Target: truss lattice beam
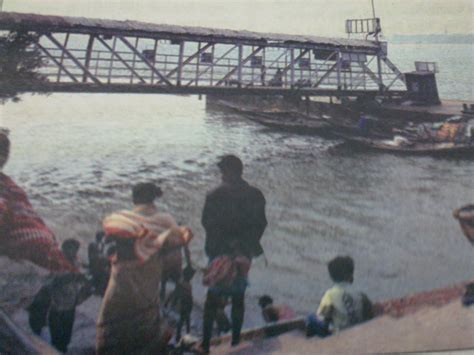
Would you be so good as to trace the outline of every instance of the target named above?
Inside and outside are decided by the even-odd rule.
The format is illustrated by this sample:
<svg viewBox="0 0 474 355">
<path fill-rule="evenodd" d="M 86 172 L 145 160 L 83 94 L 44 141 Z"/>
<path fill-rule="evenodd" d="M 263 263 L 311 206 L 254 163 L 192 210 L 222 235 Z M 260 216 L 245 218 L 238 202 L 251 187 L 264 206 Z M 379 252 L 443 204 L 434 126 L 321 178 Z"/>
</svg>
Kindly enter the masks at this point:
<svg viewBox="0 0 474 355">
<path fill-rule="evenodd" d="M 319 79 L 314 85 L 312 85 L 313 88 L 317 88 L 333 71 L 338 68 L 338 62 L 340 61 L 337 61 L 337 62 L 333 64 L 329 70 L 321 77 Z"/>
<path fill-rule="evenodd" d="M 110 46 L 102 39 L 100 37 L 96 37 L 99 42 L 106 48 L 110 51 L 110 53 L 114 56 L 133 74 L 143 83 L 145 83 L 146 82 L 135 69 L 126 62 L 120 54 L 119 54 Z"/>
<path fill-rule="evenodd" d="M 182 66 L 180 67 L 183 67 L 191 62 L 196 58 L 202 53 L 206 51 L 208 48 L 212 46 L 212 43 L 208 43 L 203 47 L 201 48 L 182 62 Z M 180 68 L 179 64 L 177 67 L 176 67 L 166 74 L 165 78 L 169 78 L 176 73 L 177 73 Z M 161 80 L 157 82 L 157 84 L 161 82 L 163 80 Z"/>
<path fill-rule="evenodd" d="M 63 65 L 64 64 L 60 61 L 38 42 L 37 44 L 36 42 L 37 47 L 51 60 L 58 66 L 60 71 L 64 71 L 69 78 L 78 84 L 79 80 Z M 57 81 L 59 82 L 59 77 Z M 60 74 L 57 75 L 60 77 Z"/>
<path fill-rule="evenodd" d="M 225 52 L 225 53 L 215 60 L 213 58 L 213 60 L 210 66 L 207 67 L 204 71 L 200 72 L 199 71 L 199 66 L 197 69 L 196 78 L 190 81 L 186 86 L 190 86 L 193 82 L 196 82 L 197 83 L 199 79 L 202 75 L 206 73 L 217 64 L 222 60 L 228 56 L 231 52 L 237 48 L 237 45 L 235 45 Z M 211 57 L 214 58 L 214 56 Z M 214 44 L 213 47 L 214 49 Z"/>
<path fill-rule="evenodd" d="M 238 71 L 242 69 L 243 65 L 245 65 L 249 60 L 250 62 L 251 58 L 261 51 L 264 47 L 260 46 L 256 49 L 244 59 L 241 58 L 241 55 L 239 55 L 239 64 L 236 66 L 229 72 L 220 80 L 218 81 L 216 85 L 219 86 L 223 84 L 224 82 Z"/>
<path fill-rule="evenodd" d="M 147 66 L 163 81 L 168 85 L 172 87 L 172 83 L 159 71 L 135 48 L 127 39 L 121 36 L 118 36 L 119 39 L 135 54 L 138 58 L 142 60 L 143 63 Z"/>
<path fill-rule="evenodd" d="M 401 78 L 399 79 L 403 81 L 403 83 L 406 83 L 404 74 L 397 68 L 395 64 L 390 61 L 388 57 L 385 56 L 381 58 L 384 63 L 396 74 L 397 74 L 397 78 Z"/>
<path fill-rule="evenodd" d="M 380 44 L 374 41 L 364 41 L 281 35 L 261 34 L 257 36 L 248 32 L 235 33 L 224 30 L 186 28 L 177 26 L 130 23 L 118 24 L 114 21 L 73 18 L 60 18 L 48 16 L 0 13 L 0 31 L 13 31 L 19 28 L 40 35 L 38 49 L 47 60 L 39 72 L 47 77 L 47 84 L 65 84 L 72 93 L 71 84 L 89 90 L 93 84 L 105 92 L 124 89 L 126 84 L 137 87 L 136 92 L 157 92 L 185 92 L 220 92 L 232 93 L 241 91 L 225 89 L 234 85 L 243 92 L 260 92 L 264 95 L 272 95 L 278 92 L 318 95 L 322 92 L 332 92 L 336 95 L 345 95 L 356 91 L 362 94 L 377 90 L 384 93 L 397 91 L 405 77 L 387 57 Z M 50 85 L 47 90 L 62 90 L 66 86 Z M 377 66 L 369 64 L 376 58 Z"/>
<path fill-rule="evenodd" d="M 383 83 L 375 73 L 366 65 L 364 64 L 366 63 L 358 62 L 359 66 L 363 69 L 363 71 L 369 75 L 369 76 L 375 83 L 383 88 L 385 88 L 384 84 Z"/>
<path fill-rule="evenodd" d="M 65 55 L 76 64 L 79 68 L 83 70 L 84 74 L 90 77 L 92 81 L 96 84 L 101 84 L 100 80 L 99 80 L 83 65 L 79 61 L 75 56 L 71 54 L 72 53 L 58 41 L 57 40 L 52 34 L 48 33 L 48 34 L 44 35 L 61 50 L 62 50 Z"/>
</svg>

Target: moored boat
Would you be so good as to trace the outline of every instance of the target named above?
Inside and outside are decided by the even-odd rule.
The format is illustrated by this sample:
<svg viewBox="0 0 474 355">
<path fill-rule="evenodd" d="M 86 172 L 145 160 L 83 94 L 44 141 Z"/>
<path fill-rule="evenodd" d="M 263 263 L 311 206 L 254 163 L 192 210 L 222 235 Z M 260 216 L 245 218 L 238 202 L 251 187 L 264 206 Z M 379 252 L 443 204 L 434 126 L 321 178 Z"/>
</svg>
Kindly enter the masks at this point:
<svg viewBox="0 0 474 355">
<path fill-rule="evenodd" d="M 330 132 L 330 126 L 323 118 L 302 116 L 302 114 L 290 112 L 269 113 L 257 112 L 252 112 L 250 113 L 245 113 L 245 117 L 252 121 L 260 124 L 269 128 L 292 133 L 313 135 L 328 135 Z"/>
<path fill-rule="evenodd" d="M 374 139 L 358 136 L 352 136 L 340 134 L 339 137 L 344 139 L 346 144 L 372 150 L 409 155 L 427 155 L 450 156 L 456 156 L 461 155 L 474 157 L 474 144 L 470 143 L 440 142 L 438 143 L 410 141 L 406 140 L 397 142 L 396 137 L 394 140 Z"/>
</svg>

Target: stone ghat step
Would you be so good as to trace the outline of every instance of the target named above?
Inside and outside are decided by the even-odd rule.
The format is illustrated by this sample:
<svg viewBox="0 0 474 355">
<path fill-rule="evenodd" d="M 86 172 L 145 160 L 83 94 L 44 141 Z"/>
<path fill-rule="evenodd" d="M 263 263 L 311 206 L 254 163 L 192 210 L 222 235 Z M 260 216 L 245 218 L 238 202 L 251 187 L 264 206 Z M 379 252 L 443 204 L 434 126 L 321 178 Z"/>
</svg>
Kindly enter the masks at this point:
<svg viewBox="0 0 474 355">
<path fill-rule="evenodd" d="M 419 293 L 391 300 L 375 303 L 375 313 L 377 318 L 385 316 L 399 318 L 411 315 L 423 308 L 428 307 L 442 307 L 460 298 L 463 294 L 467 284 L 474 281 L 466 282 L 452 286 Z M 292 334 L 291 337 L 304 338 L 305 317 L 300 317 L 292 320 L 274 323 L 263 327 L 254 328 L 243 331 L 241 337 L 243 343 L 255 342 L 262 342 L 264 339 L 288 334 Z M 230 334 L 212 340 L 212 345 L 218 349 L 225 348 L 228 352 L 231 338 Z M 474 321 L 471 329 L 474 334 Z"/>
<path fill-rule="evenodd" d="M 305 338 L 304 332 L 296 330 L 281 335 L 277 337 L 258 339 L 243 342 L 235 347 L 231 347 L 226 343 L 212 349 L 212 354 L 230 354 L 234 355 L 253 354 L 296 354 L 392 354 L 407 353 L 426 354 L 435 352 L 445 354 L 473 354 L 474 348 L 474 307 L 463 307 L 459 300 L 455 300 L 441 307 L 426 307 L 401 318 L 396 318 L 389 316 L 382 316 L 368 322 L 323 339 L 317 337 Z"/>
</svg>

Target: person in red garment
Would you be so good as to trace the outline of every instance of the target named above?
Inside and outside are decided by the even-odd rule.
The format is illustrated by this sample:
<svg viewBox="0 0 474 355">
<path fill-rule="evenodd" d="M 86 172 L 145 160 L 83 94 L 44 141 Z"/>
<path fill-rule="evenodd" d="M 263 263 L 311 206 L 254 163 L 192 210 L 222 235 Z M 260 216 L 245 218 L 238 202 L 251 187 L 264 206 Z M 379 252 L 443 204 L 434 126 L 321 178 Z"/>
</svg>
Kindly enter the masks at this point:
<svg viewBox="0 0 474 355">
<path fill-rule="evenodd" d="M 28 260 L 39 266 L 54 272 L 78 272 L 77 268 L 68 261 L 60 249 L 53 233 L 46 225 L 34 210 L 24 190 L 19 187 L 11 178 L 2 172 L 0 172 L 0 255 L 5 255 L 13 259 Z M 8 160 L 10 151 L 10 142 L 7 131 L 4 130 L 0 132 L 0 168 L 1 170 Z"/>
</svg>

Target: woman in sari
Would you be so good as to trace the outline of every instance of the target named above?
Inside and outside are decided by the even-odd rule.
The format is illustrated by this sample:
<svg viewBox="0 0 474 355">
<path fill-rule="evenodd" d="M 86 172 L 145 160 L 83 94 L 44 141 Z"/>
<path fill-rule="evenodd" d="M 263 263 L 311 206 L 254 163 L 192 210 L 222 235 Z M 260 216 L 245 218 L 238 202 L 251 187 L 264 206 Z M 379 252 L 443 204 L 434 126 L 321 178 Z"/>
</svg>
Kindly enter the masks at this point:
<svg viewBox="0 0 474 355">
<path fill-rule="evenodd" d="M 134 209 L 130 211 L 126 210 L 117 212 L 105 218 L 103 222 L 106 242 L 114 240 L 116 248 L 112 258 L 111 275 L 100 311 L 97 326 L 96 350 L 98 354 L 163 353 L 171 334 L 160 317 L 159 285 L 161 280 L 162 260 L 166 252 L 173 252 L 185 245 L 192 239 L 192 233 L 189 228 L 177 226 L 173 218 L 169 215 L 158 212 L 153 202 L 155 198 L 161 196 L 161 190 L 150 183 L 134 185 L 133 194 Z"/>
</svg>

